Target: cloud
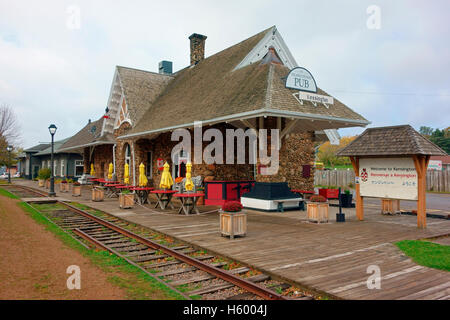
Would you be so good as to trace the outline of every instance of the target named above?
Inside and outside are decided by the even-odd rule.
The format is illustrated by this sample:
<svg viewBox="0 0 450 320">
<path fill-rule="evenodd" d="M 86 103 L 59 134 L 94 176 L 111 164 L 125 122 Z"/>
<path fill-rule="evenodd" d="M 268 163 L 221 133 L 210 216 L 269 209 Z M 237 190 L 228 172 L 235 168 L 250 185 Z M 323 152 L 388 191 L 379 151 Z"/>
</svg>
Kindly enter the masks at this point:
<svg viewBox="0 0 450 320">
<path fill-rule="evenodd" d="M 155 71 L 160 60 L 173 60 L 175 71 L 189 64 L 189 35 L 195 32 L 207 35 L 206 54 L 211 55 L 273 25 L 277 26 L 298 62 L 313 73 L 320 87 L 372 121 L 372 126 L 408 123 L 436 127 L 448 126 L 450 120 L 448 114 L 450 79 L 450 50 L 448 42 L 450 31 L 447 13 L 450 6 L 448 1 L 399 1 L 380 0 L 376 2 L 381 8 L 381 30 L 369 30 L 366 26 L 367 15 L 366 8 L 374 2 L 367 0 L 328 1 L 268 1 L 142 1 L 125 2 L 113 1 L 80 1 L 52 0 L 35 2 L 19 1 L 0 2 L 0 103 L 8 103 L 18 111 L 26 147 L 48 139 L 47 126 L 52 122 L 58 124 L 58 138 L 70 136 L 80 129 L 89 118 L 96 119 L 102 114 L 107 102 L 115 64 Z M 80 7 L 80 29 L 67 29 L 68 9 L 71 4 Z M 361 132 L 359 127 L 342 132 Z"/>
</svg>

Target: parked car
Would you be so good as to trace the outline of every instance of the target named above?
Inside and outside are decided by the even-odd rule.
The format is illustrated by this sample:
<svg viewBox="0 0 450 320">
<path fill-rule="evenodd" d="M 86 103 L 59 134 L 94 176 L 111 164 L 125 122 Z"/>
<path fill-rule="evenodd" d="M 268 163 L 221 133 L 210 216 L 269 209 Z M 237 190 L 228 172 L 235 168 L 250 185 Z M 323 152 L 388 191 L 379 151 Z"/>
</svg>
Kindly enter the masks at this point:
<svg viewBox="0 0 450 320">
<path fill-rule="evenodd" d="M 20 178 L 21 177 L 21 173 L 19 172 L 18 172 L 11 177 L 16 178 Z"/>
<path fill-rule="evenodd" d="M 4 173 L 0 175 L 0 179 L 8 179 L 8 174 Z"/>
</svg>

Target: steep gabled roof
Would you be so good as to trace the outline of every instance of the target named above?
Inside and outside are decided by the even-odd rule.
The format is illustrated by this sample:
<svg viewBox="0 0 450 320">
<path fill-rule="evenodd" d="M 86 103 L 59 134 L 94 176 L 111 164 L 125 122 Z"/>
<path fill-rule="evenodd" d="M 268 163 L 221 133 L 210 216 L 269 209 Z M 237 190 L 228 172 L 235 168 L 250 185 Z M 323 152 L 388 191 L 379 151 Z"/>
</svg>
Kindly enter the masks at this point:
<svg viewBox="0 0 450 320">
<path fill-rule="evenodd" d="M 367 129 L 351 143 L 337 153 L 340 156 L 385 156 L 396 155 L 400 156 L 421 155 L 446 155 L 445 151 L 427 139 L 415 130 L 409 125 L 399 125 L 401 126 L 380 127 Z"/>
<path fill-rule="evenodd" d="M 298 91 L 284 88 L 284 78 L 290 70 L 285 66 L 271 63 L 261 64 L 264 55 L 260 54 L 259 61 L 251 61 L 246 65 L 241 64 L 256 47 L 260 47 L 261 41 L 274 32 L 275 27 L 271 27 L 235 45 L 201 61 L 197 65 L 186 68 L 178 72 L 172 80 L 143 115 L 139 121 L 130 132 L 121 138 L 137 136 L 184 126 L 188 126 L 197 121 L 214 122 L 225 121 L 234 116 L 242 116 L 257 113 L 276 111 L 294 116 L 315 118 L 347 120 L 352 124 L 365 125 L 370 122 L 337 100 L 334 105 L 327 108 L 319 103 L 316 107 L 310 101 L 304 101 L 303 105 L 292 95 Z M 321 89 L 318 93 L 324 93 Z"/>
<path fill-rule="evenodd" d="M 95 121 L 90 122 L 85 126 L 77 133 L 71 137 L 61 146 L 60 151 L 72 151 L 76 149 L 80 149 L 90 145 L 97 144 L 113 144 L 114 142 L 113 136 L 108 134 L 102 136 L 101 133 L 104 119 L 103 117 Z"/>
<path fill-rule="evenodd" d="M 117 66 L 118 73 L 119 75 L 128 109 L 129 115 L 133 125 L 142 117 L 144 111 L 148 110 L 157 97 L 163 90 L 167 84 L 173 77 L 172 75 L 162 74 L 125 67 Z"/>
</svg>

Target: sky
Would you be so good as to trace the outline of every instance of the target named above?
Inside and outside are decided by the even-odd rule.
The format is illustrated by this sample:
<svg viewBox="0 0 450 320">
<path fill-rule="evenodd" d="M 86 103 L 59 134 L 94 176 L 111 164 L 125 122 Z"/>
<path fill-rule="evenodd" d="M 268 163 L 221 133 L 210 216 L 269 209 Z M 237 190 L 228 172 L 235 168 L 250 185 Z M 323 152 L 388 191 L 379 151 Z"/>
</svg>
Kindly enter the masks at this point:
<svg viewBox="0 0 450 320">
<path fill-rule="evenodd" d="M 360 0 L 228 1 L 74 1 L 56 0 L 42 1 L 0 0 L 0 104 L 7 104 L 15 110 L 22 134 L 21 147 L 28 147 L 51 140 L 47 127 L 53 122 L 58 128 L 55 139 L 62 139 L 73 135 L 91 119 L 98 119 L 103 113 L 106 106 L 116 65 L 124 66 L 157 72 L 159 60 L 173 61 L 175 71 L 189 65 L 189 35 L 195 33 L 206 34 L 206 58 L 271 26 L 276 25 L 298 64 L 312 72 L 318 86 L 372 122 L 368 127 L 409 124 L 417 129 L 422 125 L 438 128 L 450 127 L 450 23 L 447 17 L 450 10 L 450 1 L 390 0 Z M 360 134 L 365 128 L 339 129 L 341 135 Z"/>
</svg>

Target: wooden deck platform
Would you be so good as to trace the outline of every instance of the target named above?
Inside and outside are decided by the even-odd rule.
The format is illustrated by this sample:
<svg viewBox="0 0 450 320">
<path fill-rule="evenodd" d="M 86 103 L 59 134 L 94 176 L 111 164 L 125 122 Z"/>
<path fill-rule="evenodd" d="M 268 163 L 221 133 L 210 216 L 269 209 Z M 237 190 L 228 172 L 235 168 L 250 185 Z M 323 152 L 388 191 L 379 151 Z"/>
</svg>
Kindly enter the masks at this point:
<svg viewBox="0 0 450 320">
<path fill-rule="evenodd" d="M 416 217 L 403 215 L 387 216 L 380 215 L 380 209 L 373 206 L 366 208 L 365 221 L 356 221 L 354 209 L 345 209 L 347 223 L 336 223 L 333 218 L 328 224 L 314 224 L 306 222 L 306 212 L 292 211 L 281 213 L 267 213 L 248 210 L 248 232 L 246 237 L 232 240 L 219 236 L 219 217 L 214 207 L 201 207 L 202 214 L 188 216 L 176 214 L 176 210 L 164 212 L 153 209 L 153 206 L 136 206 L 132 209 L 124 210 L 119 209 L 118 199 L 107 199 L 103 202 L 93 202 L 89 200 L 90 194 L 86 191 L 82 197 L 73 200 L 104 211 L 132 222 L 161 232 L 260 269 L 292 282 L 344 299 L 450 299 L 450 273 L 417 265 L 401 252 L 393 243 L 405 239 L 417 239 L 450 233 L 450 221 L 441 219 L 429 219 L 427 229 L 421 230 L 417 228 Z M 381 273 L 381 289 L 368 289 L 366 283 L 371 274 L 367 274 L 367 268 L 372 265 L 379 266 Z M 330 219 L 337 212 L 337 208 L 330 207 Z"/>
</svg>

